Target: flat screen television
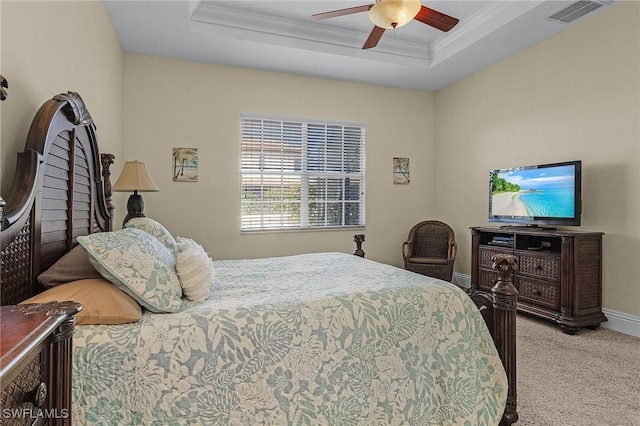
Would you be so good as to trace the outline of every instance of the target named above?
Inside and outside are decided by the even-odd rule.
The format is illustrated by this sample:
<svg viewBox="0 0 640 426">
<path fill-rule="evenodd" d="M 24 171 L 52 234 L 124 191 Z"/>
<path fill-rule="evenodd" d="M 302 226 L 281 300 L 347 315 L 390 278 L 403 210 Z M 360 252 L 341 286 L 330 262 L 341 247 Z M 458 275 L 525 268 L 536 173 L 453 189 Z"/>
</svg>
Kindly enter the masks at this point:
<svg viewBox="0 0 640 426">
<path fill-rule="evenodd" d="M 539 227 L 541 225 L 579 226 L 581 222 L 581 161 L 575 161 L 491 170 L 489 177 L 489 222 L 502 222 L 510 225 L 515 224 L 528 227 Z"/>
</svg>

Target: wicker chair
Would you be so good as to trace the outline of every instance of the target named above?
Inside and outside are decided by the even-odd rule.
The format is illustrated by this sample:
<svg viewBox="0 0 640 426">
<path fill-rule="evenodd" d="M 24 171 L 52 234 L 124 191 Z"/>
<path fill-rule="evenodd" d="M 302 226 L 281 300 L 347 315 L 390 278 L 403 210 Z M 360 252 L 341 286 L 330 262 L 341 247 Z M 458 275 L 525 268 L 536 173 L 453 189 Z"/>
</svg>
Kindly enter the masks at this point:
<svg viewBox="0 0 640 426">
<path fill-rule="evenodd" d="M 451 282 L 453 273 L 453 269 L 457 251 L 454 232 L 451 227 L 442 222 L 430 220 L 418 223 L 410 230 L 408 239 L 403 245 L 403 254 L 405 269 L 421 274 L 437 278 Z"/>
</svg>

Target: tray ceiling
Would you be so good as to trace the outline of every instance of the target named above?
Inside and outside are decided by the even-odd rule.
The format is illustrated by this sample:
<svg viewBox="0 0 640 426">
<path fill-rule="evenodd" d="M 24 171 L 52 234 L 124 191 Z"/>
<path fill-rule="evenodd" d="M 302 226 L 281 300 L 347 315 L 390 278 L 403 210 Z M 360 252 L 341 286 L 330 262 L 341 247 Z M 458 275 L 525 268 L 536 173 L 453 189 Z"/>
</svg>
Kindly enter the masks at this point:
<svg viewBox="0 0 640 426">
<path fill-rule="evenodd" d="M 376 48 L 365 50 L 361 49 L 373 26 L 366 12 L 314 22 L 310 17 L 315 13 L 367 4 L 368 1 L 259 0 L 255 1 L 169 1 L 105 0 L 105 4 L 115 30 L 124 50 L 133 53 L 360 82 L 395 87 L 434 91 L 561 31 L 605 9 L 612 1 L 453 0 L 421 1 L 424 5 L 460 19 L 457 26 L 445 33 L 415 21 L 394 30 L 387 30 Z"/>
</svg>

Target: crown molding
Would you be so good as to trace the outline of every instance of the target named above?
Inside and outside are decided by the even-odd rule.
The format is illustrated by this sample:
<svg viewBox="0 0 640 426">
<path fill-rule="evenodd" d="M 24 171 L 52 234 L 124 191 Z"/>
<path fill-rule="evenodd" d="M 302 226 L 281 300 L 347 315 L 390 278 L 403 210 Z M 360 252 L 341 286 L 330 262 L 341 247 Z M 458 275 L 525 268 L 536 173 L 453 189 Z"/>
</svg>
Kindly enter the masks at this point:
<svg viewBox="0 0 640 426">
<path fill-rule="evenodd" d="M 431 48 L 428 44 L 388 37 L 384 38 L 375 49 L 367 50 L 360 49 L 369 34 L 359 31 L 355 31 L 311 21 L 305 21 L 264 14 L 208 2 L 203 2 L 193 10 L 191 18 L 191 31 L 198 33 L 216 34 L 216 36 L 243 40 L 249 42 L 266 44 L 318 51 L 376 61 L 426 67 L 430 65 Z"/>
<path fill-rule="evenodd" d="M 472 16 L 466 19 L 464 23 L 455 28 L 445 37 L 438 38 L 430 43 L 431 52 L 435 52 L 432 61 L 433 66 L 455 55 L 461 51 L 477 42 L 479 40 L 498 30 L 515 19 L 546 2 L 543 0 L 510 2 L 512 1 L 506 1 L 495 0 Z"/>
</svg>

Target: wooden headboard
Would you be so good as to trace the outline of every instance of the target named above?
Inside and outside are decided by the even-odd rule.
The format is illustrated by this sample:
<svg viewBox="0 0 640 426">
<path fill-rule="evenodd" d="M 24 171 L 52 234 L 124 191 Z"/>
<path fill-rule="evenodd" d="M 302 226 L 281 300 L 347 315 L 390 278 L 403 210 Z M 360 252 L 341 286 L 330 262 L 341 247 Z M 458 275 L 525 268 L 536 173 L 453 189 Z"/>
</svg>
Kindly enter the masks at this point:
<svg viewBox="0 0 640 426">
<path fill-rule="evenodd" d="M 15 176 L 9 194 L 5 194 L 6 205 L 3 210 L 0 237 L 1 258 L 0 269 L 0 305 L 15 304 L 35 294 L 41 290 L 36 277 L 77 244 L 76 238 L 81 235 L 112 230 L 112 215 L 110 173 L 109 168 L 113 161 L 113 154 L 99 154 L 95 125 L 80 95 L 73 91 L 55 96 L 43 104 L 34 117 L 25 144 L 24 152 L 18 154 Z"/>
</svg>

